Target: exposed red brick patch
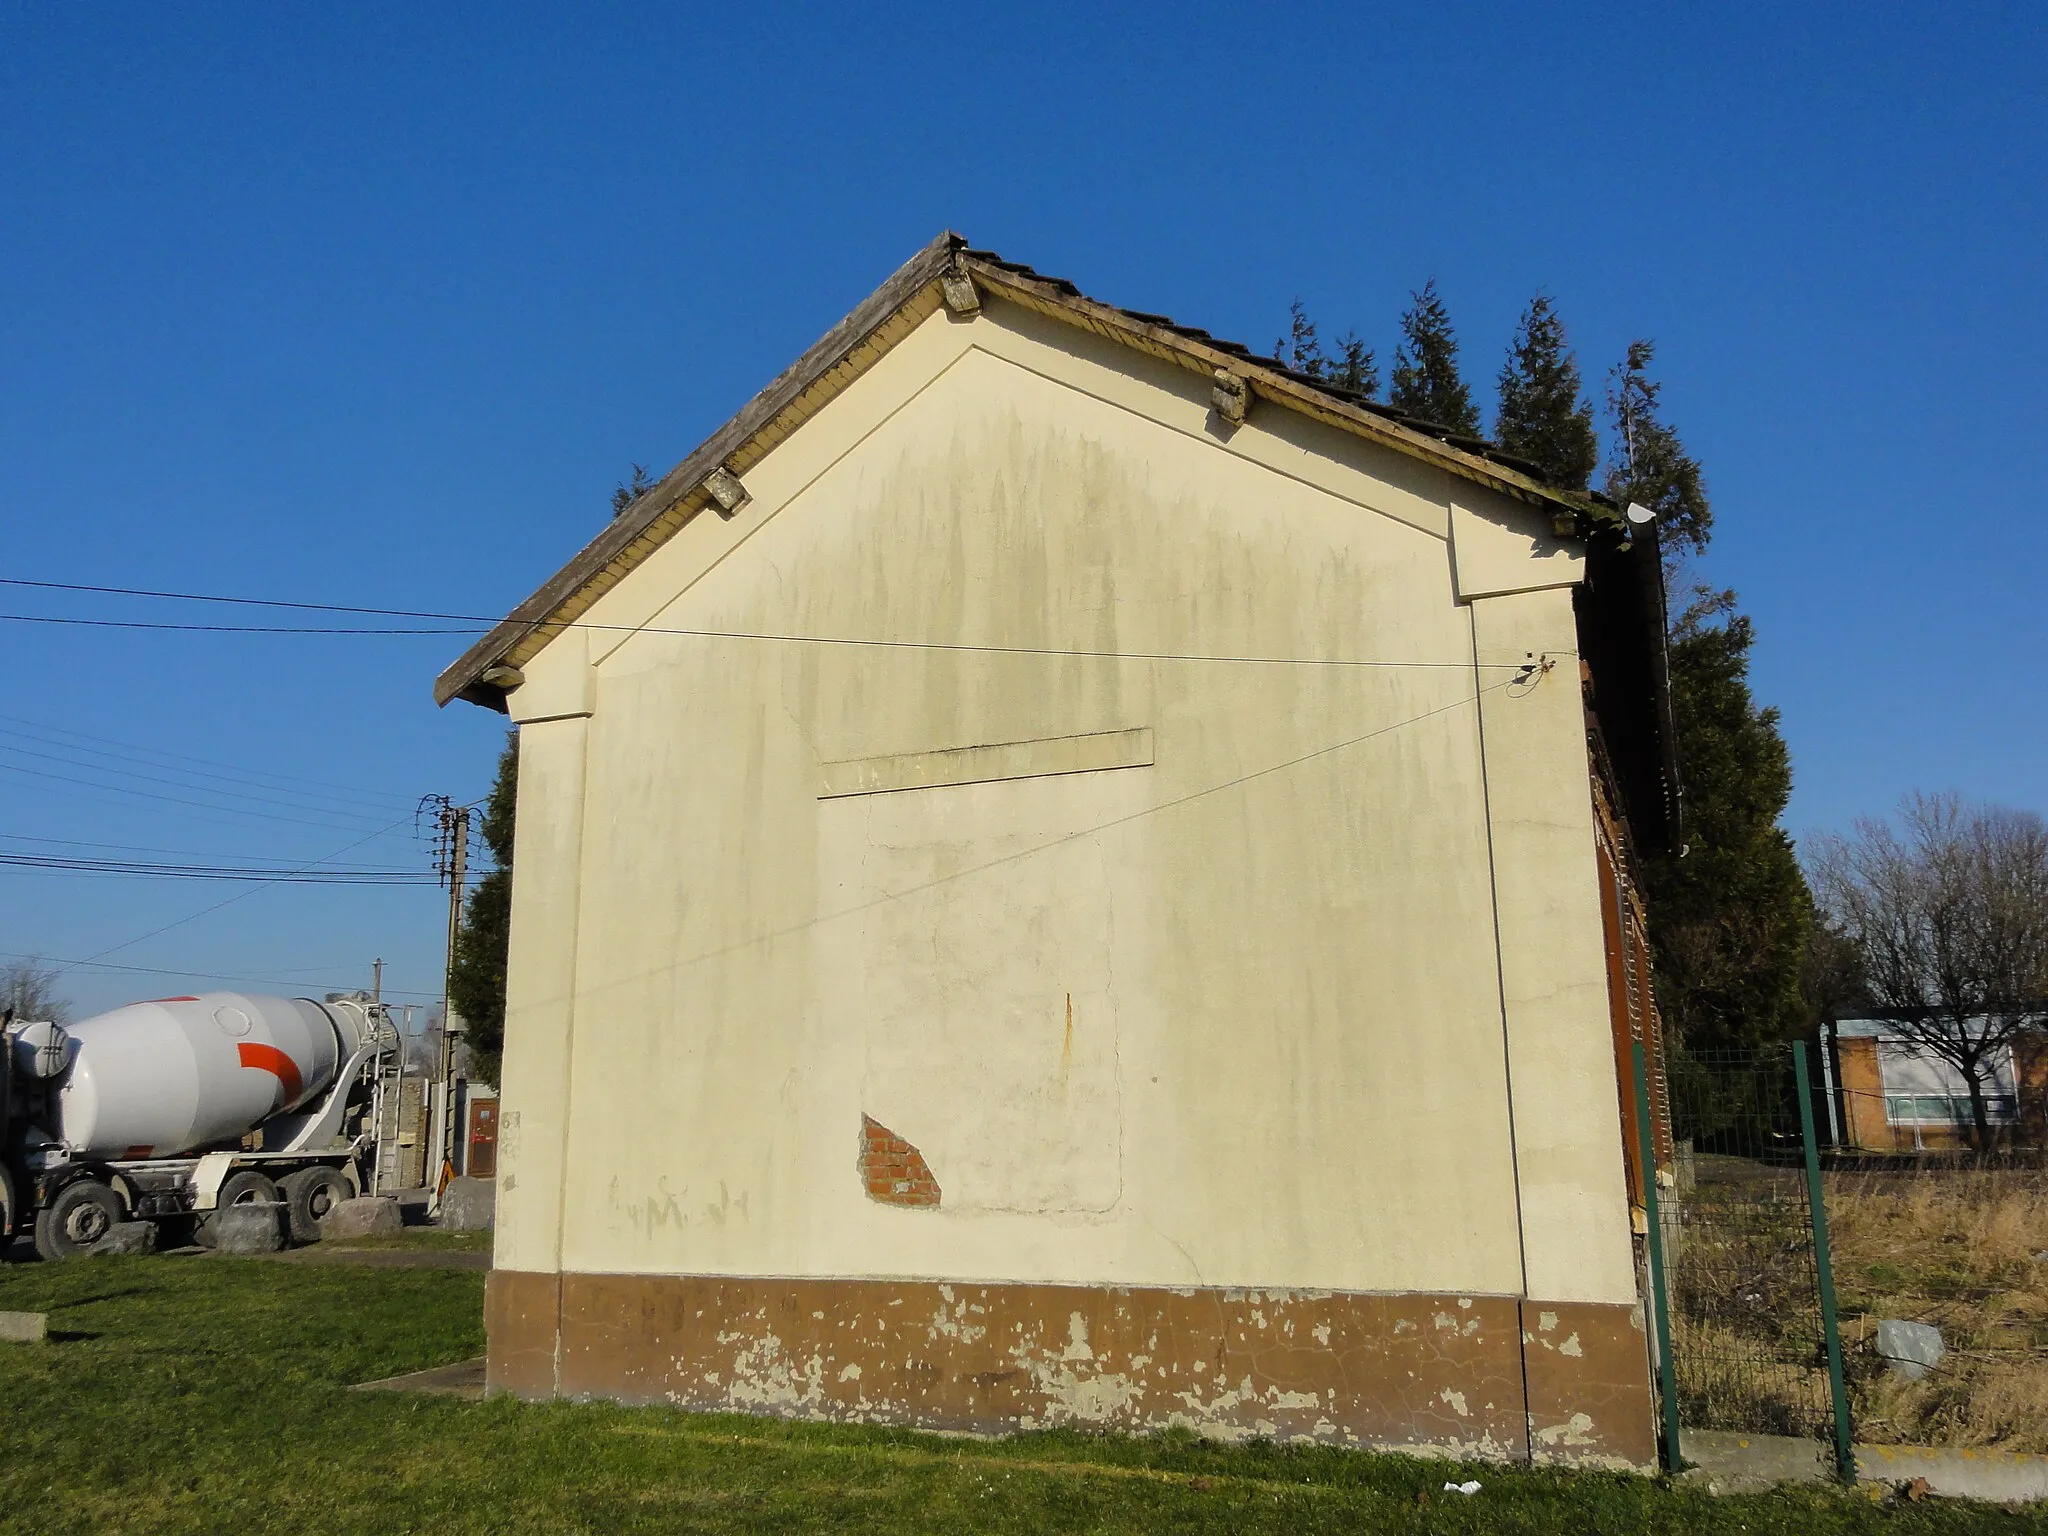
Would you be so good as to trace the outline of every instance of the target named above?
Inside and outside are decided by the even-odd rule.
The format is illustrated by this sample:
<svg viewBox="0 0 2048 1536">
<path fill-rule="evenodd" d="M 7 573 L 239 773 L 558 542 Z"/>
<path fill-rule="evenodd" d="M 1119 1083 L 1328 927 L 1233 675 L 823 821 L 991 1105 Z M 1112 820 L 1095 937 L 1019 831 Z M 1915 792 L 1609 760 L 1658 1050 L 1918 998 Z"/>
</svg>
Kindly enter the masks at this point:
<svg viewBox="0 0 2048 1536">
<path fill-rule="evenodd" d="M 935 1208 L 941 1204 L 941 1189 L 918 1149 L 872 1118 L 863 1114 L 859 1170 L 867 1195 L 880 1203 L 897 1206 Z"/>
</svg>

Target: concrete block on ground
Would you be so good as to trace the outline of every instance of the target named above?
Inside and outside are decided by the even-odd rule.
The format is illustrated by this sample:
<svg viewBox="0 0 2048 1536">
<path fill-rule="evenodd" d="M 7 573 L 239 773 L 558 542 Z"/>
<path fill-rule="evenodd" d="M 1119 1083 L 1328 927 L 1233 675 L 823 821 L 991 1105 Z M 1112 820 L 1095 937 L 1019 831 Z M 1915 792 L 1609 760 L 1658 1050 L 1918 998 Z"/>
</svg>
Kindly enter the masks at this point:
<svg viewBox="0 0 2048 1536">
<path fill-rule="evenodd" d="M 403 1218 L 397 1198 L 373 1195 L 345 1201 L 332 1208 L 319 1225 L 323 1241 L 399 1234 L 403 1228 Z"/>
<path fill-rule="evenodd" d="M 1694 1467 L 1684 1475 L 1685 1480 L 1702 1484 L 1711 1492 L 1721 1494 L 1764 1490 L 1786 1483 L 1818 1482 L 1832 1475 L 1832 1461 L 1827 1447 L 1811 1439 L 1733 1432 L 1684 1429 L 1680 1437 L 1681 1452 Z"/>
<path fill-rule="evenodd" d="M 0 1342 L 37 1343 L 47 1339 L 47 1314 L 38 1312 L 0 1311 Z"/>
<path fill-rule="evenodd" d="M 1898 1320 L 1882 1320 L 1877 1323 L 1875 1346 L 1878 1354 L 1884 1358 L 1891 1373 L 1904 1380 L 1916 1382 L 1925 1378 L 1929 1370 L 1939 1364 L 1946 1352 L 1939 1328 L 1927 1324 Z"/>
<path fill-rule="evenodd" d="M 282 1250 L 285 1208 L 282 1202 L 235 1204 L 215 1211 L 208 1221 L 215 1240 L 215 1252 L 228 1255 L 253 1255 L 273 1253 Z"/>
<path fill-rule="evenodd" d="M 119 1223 L 112 1227 L 107 1234 L 92 1246 L 90 1252 L 95 1256 L 148 1254 L 156 1251 L 158 1230 L 155 1222 L 145 1220 Z"/>
<path fill-rule="evenodd" d="M 1945 1496 L 2014 1503 L 2048 1499 L 2048 1456 L 1992 1450 L 1962 1450 L 1949 1448 L 1857 1445 L 1854 1450 L 1859 1480 L 1897 1484 L 1925 1477 L 1931 1492 Z"/>
<path fill-rule="evenodd" d="M 444 1193 L 437 1218 L 438 1225 L 447 1230 L 460 1231 L 491 1230 L 494 1225 L 495 1181 L 470 1178 L 459 1178 L 452 1181 Z"/>
</svg>

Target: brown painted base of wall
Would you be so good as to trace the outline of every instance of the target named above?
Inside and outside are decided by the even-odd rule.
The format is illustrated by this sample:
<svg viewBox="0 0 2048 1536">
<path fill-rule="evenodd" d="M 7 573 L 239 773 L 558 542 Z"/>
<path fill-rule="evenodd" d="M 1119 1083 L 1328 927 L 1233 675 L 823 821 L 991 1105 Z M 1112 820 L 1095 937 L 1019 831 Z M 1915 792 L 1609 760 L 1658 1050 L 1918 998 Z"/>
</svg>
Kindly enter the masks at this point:
<svg viewBox="0 0 2048 1536">
<path fill-rule="evenodd" d="M 1646 1347 L 1639 1308 L 1452 1296 L 858 1280 L 529 1273 L 493 1271 L 487 1291 L 488 1389 L 533 1398 L 561 1396 L 990 1433 L 1067 1425 L 1138 1431 L 1182 1424 L 1221 1438 L 1261 1436 L 1367 1447 L 1426 1449 L 1476 1458 L 1651 1467 L 1656 1451 Z"/>
</svg>

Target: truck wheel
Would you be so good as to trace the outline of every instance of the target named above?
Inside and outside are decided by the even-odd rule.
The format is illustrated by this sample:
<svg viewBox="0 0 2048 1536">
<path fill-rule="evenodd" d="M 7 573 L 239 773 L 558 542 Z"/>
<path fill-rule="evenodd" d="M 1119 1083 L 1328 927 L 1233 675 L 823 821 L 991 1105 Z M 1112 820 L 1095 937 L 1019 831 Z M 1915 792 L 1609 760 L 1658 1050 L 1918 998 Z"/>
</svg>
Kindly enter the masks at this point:
<svg viewBox="0 0 2048 1536">
<path fill-rule="evenodd" d="M 321 1238 L 319 1223 L 333 1207 L 355 1196 L 354 1186 L 345 1173 L 335 1167 L 306 1167 L 285 1177 L 278 1185 L 287 1205 L 291 1239 L 296 1243 L 309 1244 Z"/>
<path fill-rule="evenodd" d="M 19 1208 L 17 1204 L 12 1176 L 4 1164 L 0 1164 L 0 1255 L 4 1255 L 6 1247 L 14 1232 Z"/>
<path fill-rule="evenodd" d="M 228 1176 L 218 1191 L 216 1209 L 237 1205 L 276 1203 L 279 1199 L 278 1186 L 266 1176 L 253 1170 L 244 1170 Z M 210 1212 L 202 1214 L 195 1224 L 193 1234 L 194 1241 L 203 1248 L 212 1249 L 216 1244 Z"/>
<path fill-rule="evenodd" d="M 35 1245 L 39 1255 L 49 1261 L 67 1259 L 86 1252 L 124 1218 L 121 1200 L 107 1184 L 88 1177 L 68 1184 L 35 1220 Z"/>
</svg>

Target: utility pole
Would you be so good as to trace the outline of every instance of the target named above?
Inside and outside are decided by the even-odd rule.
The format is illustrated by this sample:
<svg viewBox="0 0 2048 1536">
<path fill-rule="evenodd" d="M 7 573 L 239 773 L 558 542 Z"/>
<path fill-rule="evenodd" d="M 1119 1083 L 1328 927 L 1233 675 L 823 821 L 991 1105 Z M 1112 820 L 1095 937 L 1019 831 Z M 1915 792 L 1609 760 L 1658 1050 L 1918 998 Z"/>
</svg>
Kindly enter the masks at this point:
<svg viewBox="0 0 2048 1536">
<path fill-rule="evenodd" d="M 384 963 L 383 958 L 373 959 L 373 1003 L 381 1003 L 381 980 Z"/>
<path fill-rule="evenodd" d="M 460 929 L 465 890 L 471 806 L 453 804 L 447 796 L 430 796 L 421 805 L 433 815 L 437 873 L 449 892 L 444 983 L 443 1026 L 435 1080 L 436 1102 L 431 1161 L 427 1171 L 430 1210 L 437 1209 L 444 1171 L 451 1171 L 456 1131 L 453 1100 L 455 1035 L 449 992 Z"/>
</svg>

